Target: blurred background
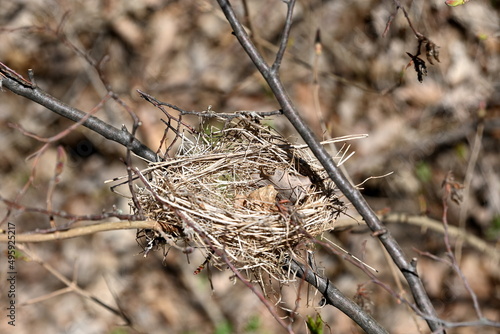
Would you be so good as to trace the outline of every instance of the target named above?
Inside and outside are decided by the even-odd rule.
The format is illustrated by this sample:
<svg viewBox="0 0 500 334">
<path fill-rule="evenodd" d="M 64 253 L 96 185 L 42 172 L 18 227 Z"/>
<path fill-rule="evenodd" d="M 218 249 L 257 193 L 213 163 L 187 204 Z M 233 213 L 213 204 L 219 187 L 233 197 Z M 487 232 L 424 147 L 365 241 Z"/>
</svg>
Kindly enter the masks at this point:
<svg viewBox="0 0 500 334">
<path fill-rule="evenodd" d="M 410 257 L 418 257 L 418 269 L 440 317 L 452 321 L 469 321 L 477 319 L 469 294 L 449 265 L 419 255 L 416 250 L 429 252 L 445 259 L 443 233 L 430 228 L 425 222 L 438 223 L 442 217 L 442 182 L 451 170 L 457 182 L 465 185 L 460 205 L 449 202 L 448 223 L 479 242 L 459 241 L 459 263 L 477 297 L 484 315 L 499 322 L 500 296 L 499 244 L 500 229 L 500 2 L 475 0 L 456 8 L 447 7 L 442 0 L 415 2 L 401 0 L 415 29 L 439 46 L 439 61 L 428 62 L 422 49 L 428 72 L 421 84 L 406 52 L 416 55 L 418 42 L 404 15 L 393 1 L 341 0 L 326 1 L 300 0 L 296 6 L 290 41 L 280 75 L 303 118 L 321 140 L 351 134 L 369 134 L 368 138 L 350 142 L 354 155 L 344 165 L 354 184 L 360 184 L 372 208 L 382 214 L 400 213 L 425 220 L 414 224 L 392 221 L 387 226 Z M 79 49 L 98 62 L 104 59 L 102 72 L 112 88 L 143 121 L 137 137 L 155 151 L 165 131 L 161 112 L 140 98 L 137 89 L 186 110 L 229 112 L 240 110 L 270 111 L 280 108 L 265 83 L 236 40 L 215 1 L 194 0 L 174 1 L 158 0 L 126 1 L 12 0 L 0 5 L 0 61 L 24 76 L 33 68 L 38 87 L 70 105 L 89 112 L 107 92 L 97 72 L 75 49 Z M 211 271 L 212 290 L 206 271 L 194 277 L 193 273 L 204 260 L 200 253 L 187 256 L 173 249 L 164 260 L 161 251 L 144 258 L 135 240 L 135 231 L 113 231 L 69 240 L 29 245 L 32 252 L 69 279 L 75 277 L 80 288 L 128 314 L 133 326 L 123 326 L 124 319 L 77 293 L 49 295 L 66 286 L 39 264 L 22 257 L 16 261 L 18 302 L 16 333 L 40 332 L 65 333 L 274 333 L 285 332 L 254 295 L 228 272 Z M 128 214 L 128 200 L 112 192 L 104 181 L 125 174 L 125 148 L 81 127 L 59 141 L 69 157 L 53 197 L 53 209 L 79 215 L 113 211 L 113 206 Z M 0 94 L 0 197 L 13 200 L 32 173 L 33 161 L 25 159 L 43 145 L 8 125 L 12 122 L 42 137 L 53 136 L 73 123 L 5 89 Z M 392 333 L 428 333 L 426 325 L 390 295 L 371 283 L 360 270 L 322 249 L 315 250 L 318 269 L 349 297 L 358 296 L 366 309 Z M 399 292 L 383 250 L 352 210 L 338 222 L 340 227 L 325 236 L 378 269 L 380 278 Z M 269 62 L 273 61 L 287 9 L 282 1 L 247 0 L 249 16 L 245 17 L 242 1 L 234 1 L 235 8 L 245 24 L 252 28 L 254 41 Z M 296 283 L 277 289 L 283 296 L 280 307 L 291 310 L 298 306 L 294 330 L 306 334 L 305 316 L 320 314 L 330 333 L 361 333 L 351 320 L 330 306 L 321 308 L 314 290 Z M 55 146 L 42 155 L 33 184 L 19 203 L 28 207 L 46 208 L 47 191 L 54 172 L 57 151 Z M 17 234 L 50 227 L 50 218 L 42 214 L 14 213 L 9 220 L 15 222 Z M 95 115 L 118 128 L 124 123 L 130 130 L 132 121 L 124 109 L 110 101 Z M 275 117 L 270 123 L 293 142 L 301 141 L 284 117 Z M 2 301 L 6 293 L 6 263 L 0 263 Z M 474 333 L 479 329 L 469 328 L 450 329 L 448 333 Z M 323 51 L 317 54 L 314 40 L 319 29 Z M 184 120 L 196 126 L 199 118 L 186 116 Z M 480 327 L 480 333 L 495 333 L 493 329 Z M 0 328 L 11 331 L 3 317 Z M 2 218 L 8 207 L 0 203 Z M 394 18 L 384 35 L 391 14 Z"/>
</svg>

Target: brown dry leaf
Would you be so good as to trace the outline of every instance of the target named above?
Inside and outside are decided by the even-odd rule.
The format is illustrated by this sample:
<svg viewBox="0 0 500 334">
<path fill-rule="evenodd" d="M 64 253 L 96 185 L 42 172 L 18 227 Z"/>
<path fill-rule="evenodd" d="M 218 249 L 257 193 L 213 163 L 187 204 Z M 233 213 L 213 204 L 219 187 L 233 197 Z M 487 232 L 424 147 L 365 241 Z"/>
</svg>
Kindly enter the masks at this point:
<svg viewBox="0 0 500 334">
<path fill-rule="evenodd" d="M 257 189 L 253 191 L 249 194 L 247 199 L 251 201 L 257 202 L 270 203 L 274 204 L 278 192 L 274 187 L 273 185 L 268 185 Z"/>
<path fill-rule="evenodd" d="M 238 207 L 246 206 L 251 208 L 265 210 L 271 210 L 275 203 L 278 192 L 272 185 L 268 185 L 259 188 L 253 191 L 246 196 L 238 195 L 235 200 L 235 206 Z"/>
<path fill-rule="evenodd" d="M 277 190 L 277 194 L 279 194 L 280 198 L 288 200 L 294 204 L 299 200 L 303 198 L 309 187 L 312 183 L 309 177 L 301 175 L 295 175 L 291 174 L 287 171 L 280 169 L 276 169 L 272 175 L 251 175 L 255 178 L 259 178 L 262 179 L 257 182 L 258 186 L 269 185 L 274 186 L 273 189 Z"/>
</svg>

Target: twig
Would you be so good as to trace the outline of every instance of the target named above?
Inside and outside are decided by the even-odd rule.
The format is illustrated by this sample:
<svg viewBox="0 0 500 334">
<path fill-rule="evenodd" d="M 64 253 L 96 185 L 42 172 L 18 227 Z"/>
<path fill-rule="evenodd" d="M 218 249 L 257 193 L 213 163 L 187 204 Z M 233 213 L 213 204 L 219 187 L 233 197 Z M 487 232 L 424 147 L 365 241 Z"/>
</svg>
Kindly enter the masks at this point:
<svg viewBox="0 0 500 334">
<path fill-rule="evenodd" d="M 449 172 L 443 184 L 443 192 L 444 190 L 442 201 L 443 205 L 443 209 L 442 220 L 444 228 L 444 241 L 445 243 L 447 256 L 450 258 L 452 268 L 461 279 L 466 289 L 470 295 L 473 302 L 474 308 L 479 319 L 483 319 L 483 315 L 478 302 L 477 296 L 471 287 L 467 279 L 464 274 L 460 268 L 454 255 L 451 244 L 449 239 L 447 215 L 448 211 L 448 203 L 447 203 L 449 199 L 456 200 L 455 193 L 459 190 L 463 188 L 463 186 L 454 181 L 452 174 Z"/>
<path fill-rule="evenodd" d="M 244 13 L 245 24 L 250 32 L 250 36 L 260 53 L 263 54 L 263 50 L 262 45 L 260 41 L 262 40 L 259 36 L 259 35 L 256 29 L 254 28 L 249 6 L 248 4 L 249 0 L 242 0 L 242 2 Z"/>
<path fill-rule="evenodd" d="M 406 290 L 403 286 L 402 281 L 395 265 L 390 256 L 386 250 L 382 250 L 385 260 L 389 268 L 389 271 L 398 290 L 398 294 L 403 296 L 407 294 Z M 419 322 L 418 321 L 418 312 L 410 312 L 410 316 L 414 323 L 419 333 L 422 333 L 423 331 Z M 413 311 L 414 308 L 406 302 L 405 305 L 409 311 Z"/>
<path fill-rule="evenodd" d="M 400 2 L 399 0 L 393 0 L 393 1 L 396 6 L 394 13 L 389 16 L 386 26 L 383 33 L 383 37 L 386 37 L 385 36 L 388 31 L 393 20 L 399 9 L 401 9 L 407 21 L 409 26 L 417 39 L 424 37 L 421 33 L 417 31 L 417 30 L 414 26 L 410 18 L 408 13 L 405 8 Z"/>
<path fill-rule="evenodd" d="M 114 314 L 120 317 L 125 321 L 127 325 L 131 325 L 132 323 L 131 319 L 121 310 L 108 305 L 99 299 L 88 292 L 80 288 L 75 280 L 71 281 L 50 265 L 41 259 L 29 250 L 26 246 L 20 244 L 16 246 L 20 249 L 20 250 L 34 261 L 38 263 L 48 271 L 55 277 L 67 286 L 67 289 L 63 289 L 61 293 L 69 292 L 72 291 L 83 297 L 93 301 L 98 304 L 102 306 Z M 53 293 L 38 299 L 46 299 L 58 295 L 58 293 Z"/>
<path fill-rule="evenodd" d="M 328 153 L 319 142 L 300 116 L 288 95 L 277 73 L 272 71 L 252 43 L 240 22 L 236 16 L 233 9 L 227 0 L 217 0 L 220 6 L 232 28 L 236 37 L 243 48 L 267 82 L 279 103 L 284 114 L 309 146 L 313 153 L 340 190 L 351 202 L 364 219 L 372 231 L 376 233 L 407 281 L 417 304 L 420 309 L 431 318 L 438 319 L 436 312 L 414 267 L 406 260 L 405 255 L 397 242 L 383 226 L 360 192 L 351 184 L 335 164 Z M 427 320 L 428 324 L 432 331 L 442 332 L 440 322 L 435 320 Z M 291 0 L 287 5 L 293 7 L 295 1 Z"/>
<path fill-rule="evenodd" d="M 314 59 L 312 68 L 313 78 L 313 95 L 314 109 L 315 111 L 324 136 L 327 140 L 331 139 L 330 131 L 328 130 L 328 126 L 325 119 L 321 106 L 319 94 L 320 90 L 319 62 L 321 57 L 323 46 L 322 46 L 320 29 L 318 28 L 316 32 L 314 47 Z M 338 165 L 346 177 L 348 177 L 350 183 L 353 183 L 350 177 L 347 173 L 346 168 L 344 164 L 339 162 Z M 339 152 L 333 142 L 329 146 L 330 151 L 334 156 Z"/>
<path fill-rule="evenodd" d="M 465 175 L 464 186 L 464 190 L 466 193 L 464 196 L 464 201 L 460 204 L 459 221 L 459 228 L 461 231 L 465 231 L 465 225 L 470 202 L 470 187 L 472 183 L 472 179 L 475 174 L 474 172 L 476 167 L 481 147 L 484 130 L 484 119 L 480 116 L 480 117 L 472 143 L 470 143 L 471 147 L 470 152 L 471 152 Z M 458 238 L 455 248 L 455 256 L 458 264 L 461 261 L 463 238 Z M 479 108 L 479 112 L 484 111 L 484 101 Z"/>
<path fill-rule="evenodd" d="M 180 126 L 181 124 L 191 131 L 191 132 L 196 133 L 196 130 L 192 127 L 186 123 L 182 122 L 181 118 L 176 118 L 169 114 L 162 106 L 166 106 L 174 110 L 178 111 L 182 114 L 186 113 L 186 111 L 172 104 L 166 103 L 168 102 L 163 102 L 158 100 L 154 97 L 140 90 L 136 90 L 141 96 L 141 97 L 161 110 L 169 119 L 173 119 Z M 174 128 L 170 126 L 170 128 L 174 131 L 179 131 L 179 128 Z"/>
<path fill-rule="evenodd" d="M 136 215 L 132 215 L 119 213 L 115 212 L 111 212 L 99 214 L 76 215 L 62 211 L 51 211 L 44 209 L 32 207 L 26 207 L 18 203 L 18 202 L 7 199 L 0 196 L 0 201 L 5 203 L 10 208 L 16 209 L 22 212 L 28 212 L 39 213 L 43 215 L 52 216 L 57 216 L 66 219 L 77 221 L 81 221 L 86 220 L 95 221 L 113 217 L 123 220 L 138 220 Z"/>
<path fill-rule="evenodd" d="M 59 230 L 49 233 L 23 234 L 16 234 L 16 243 L 35 243 L 59 240 L 67 239 L 94 234 L 99 232 L 134 229 L 148 229 L 155 230 L 161 233 L 163 230 L 159 224 L 153 221 L 121 221 L 117 222 L 106 222 L 78 227 L 74 227 L 68 230 Z M 0 234 L 0 243 L 8 242 L 8 236 L 5 234 Z"/>
<path fill-rule="evenodd" d="M 64 32 L 64 26 L 69 16 L 69 12 L 65 12 L 62 18 L 54 29 L 48 25 L 41 26 L 31 26 L 23 29 L 45 32 L 51 34 L 63 43 L 76 54 L 85 60 L 89 65 L 95 69 L 107 91 L 107 95 L 124 108 L 131 117 L 133 121 L 132 131 L 130 134 L 123 125 L 121 131 L 105 123 L 94 117 L 90 117 L 88 120 L 82 121 L 83 125 L 100 134 L 106 138 L 119 143 L 127 148 L 127 162 L 131 160 L 130 151 L 149 161 L 158 161 L 158 156 L 147 147 L 135 138 L 136 131 L 141 124 L 137 116 L 118 95 L 112 89 L 104 74 L 103 68 L 110 56 L 105 56 L 99 62 L 92 58 L 90 54 L 81 49 L 71 42 Z M 28 70 L 30 81 L 25 79 L 2 63 L 0 63 L 0 78 L 13 79 L 12 85 L 5 85 L 15 93 L 26 97 L 67 118 L 76 122 L 82 119 L 84 113 L 77 109 L 69 106 L 60 101 L 39 89 L 34 82 L 34 75 L 32 69 Z M 18 89 L 22 87 L 32 89 L 32 92 L 28 89 Z M 14 83 L 21 83 L 21 87 Z M 8 84 L 12 83 L 7 80 Z"/>
<path fill-rule="evenodd" d="M 389 16 L 383 36 L 385 36 L 393 20 L 399 9 L 403 11 L 405 17 L 410 27 L 418 41 L 417 49 L 415 55 L 408 52 L 405 53 L 412 59 L 405 67 L 403 71 L 404 71 L 413 63 L 419 82 L 423 82 L 423 76 L 427 76 L 427 70 L 426 66 L 425 61 L 420 58 L 421 52 L 421 48 L 424 44 L 426 51 L 426 57 L 430 64 L 433 65 L 433 59 L 440 62 L 439 55 L 439 47 L 427 37 L 418 31 L 414 26 L 404 6 L 402 6 L 399 0 L 393 0 L 396 6 L 395 12 Z"/>
<path fill-rule="evenodd" d="M 308 232 L 301 228 L 301 233 L 307 235 L 312 242 L 321 246 L 325 249 L 347 261 L 360 269 L 370 278 L 373 283 L 378 285 L 388 292 L 391 295 L 398 300 L 405 304 L 410 308 L 417 314 L 421 316 L 425 319 L 438 319 L 436 318 L 431 318 L 425 314 L 420 311 L 415 305 L 411 303 L 398 292 L 394 291 L 391 286 L 381 281 L 376 277 L 375 272 L 379 272 L 365 264 L 363 261 L 357 258 L 352 254 L 341 248 L 341 247 L 330 242 L 324 242 L 314 238 Z M 414 258 L 410 264 L 415 271 L 416 269 L 416 261 Z M 295 223 L 300 225 L 300 220 Z M 337 247 L 341 252 L 336 249 Z M 404 290 L 401 287 L 400 290 Z M 344 254 L 340 253 L 343 252 Z"/>
<path fill-rule="evenodd" d="M 284 26 L 278 51 L 276 54 L 275 60 L 271 68 L 272 73 L 278 74 L 281 64 L 287 45 L 289 38 L 292 23 L 293 15 L 293 11 L 295 3 L 295 0 L 283 0 L 287 5 L 287 12 L 285 22 L 285 26 Z"/>
<path fill-rule="evenodd" d="M 444 233 L 444 228 L 442 222 L 440 222 L 431 218 L 423 216 L 414 216 L 402 213 L 395 213 L 380 217 L 382 221 L 389 224 L 396 223 L 408 224 L 428 228 L 440 233 Z M 454 226 L 448 226 L 448 234 L 452 237 L 463 239 L 466 243 L 480 251 L 485 253 L 487 257 L 497 262 L 500 262 L 500 253 L 494 247 L 490 247 L 485 241 Z"/>
<path fill-rule="evenodd" d="M 199 117 L 208 118 L 218 118 L 225 119 L 229 121 L 235 118 L 244 117 L 259 118 L 263 118 L 271 116 L 279 115 L 283 114 L 281 110 L 266 111 L 262 112 L 246 110 L 241 110 L 230 113 L 222 113 L 210 111 L 209 112 L 187 111 L 182 112 L 183 115 L 194 115 Z"/>
</svg>

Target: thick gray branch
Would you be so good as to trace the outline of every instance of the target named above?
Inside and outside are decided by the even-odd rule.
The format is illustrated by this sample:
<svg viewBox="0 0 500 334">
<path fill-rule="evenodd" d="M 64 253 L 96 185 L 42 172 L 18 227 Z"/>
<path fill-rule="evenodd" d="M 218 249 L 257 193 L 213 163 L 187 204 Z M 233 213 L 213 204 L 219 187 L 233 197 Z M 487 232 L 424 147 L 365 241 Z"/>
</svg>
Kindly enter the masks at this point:
<svg viewBox="0 0 500 334">
<path fill-rule="evenodd" d="M 307 270 L 303 265 L 293 260 L 284 269 L 289 270 L 294 273 L 299 278 L 303 279 L 318 290 L 322 294 L 325 299 L 326 303 L 331 305 L 337 308 L 359 325 L 365 332 L 376 334 L 385 334 L 389 333 L 358 305 L 344 295 L 328 280 L 318 275 L 311 270 Z"/>
<path fill-rule="evenodd" d="M 407 260 L 404 253 L 398 243 L 385 228 L 361 194 L 347 179 L 335 164 L 326 150 L 319 142 L 301 117 L 297 109 L 293 104 L 286 91 L 277 71 L 272 71 L 248 36 L 230 4 L 228 0 L 217 0 L 220 6 L 232 28 L 237 39 L 267 82 L 281 107 L 282 111 L 301 136 L 320 163 L 339 189 L 353 205 L 363 218 L 372 231 L 377 235 L 406 279 L 416 303 L 421 311 L 428 316 L 427 319 L 438 319 L 436 312 L 414 267 Z M 426 320 L 432 331 L 443 333 L 440 321 Z M 289 0 L 287 6 L 293 7 L 296 0 Z M 287 20 L 292 19 L 287 15 Z"/>
</svg>

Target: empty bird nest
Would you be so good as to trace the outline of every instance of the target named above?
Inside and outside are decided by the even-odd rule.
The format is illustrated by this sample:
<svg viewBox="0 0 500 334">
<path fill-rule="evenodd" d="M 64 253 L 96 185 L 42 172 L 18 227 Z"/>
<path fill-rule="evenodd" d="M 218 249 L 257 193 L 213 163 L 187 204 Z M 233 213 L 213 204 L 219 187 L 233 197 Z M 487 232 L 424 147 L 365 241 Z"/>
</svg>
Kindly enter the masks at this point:
<svg viewBox="0 0 500 334">
<path fill-rule="evenodd" d="M 212 127 L 199 134 L 188 137 L 183 135 L 180 146 L 174 156 L 161 162 L 153 163 L 144 172 L 143 185 L 136 188 L 136 197 L 143 213 L 148 219 L 159 223 L 165 232 L 161 235 L 151 230 L 144 230 L 138 233 L 146 237 L 145 248 L 146 253 L 158 244 L 169 245 L 182 244 L 184 249 L 201 249 L 205 254 L 207 264 L 223 269 L 230 263 L 250 279 L 261 282 L 264 272 L 281 282 L 288 282 L 291 274 L 281 270 L 286 260 L 298 257 L 296 250 L 299 245 L 306 245 L 308 240 L 334 228 L 335 220 L 345 207 L 335 194 L 335 186 L 306 149 L 293 146 L 274 130 L 250 119 L 244 118 L 237 121 L 227 122 L 221 129 Z"/>
</svg>

